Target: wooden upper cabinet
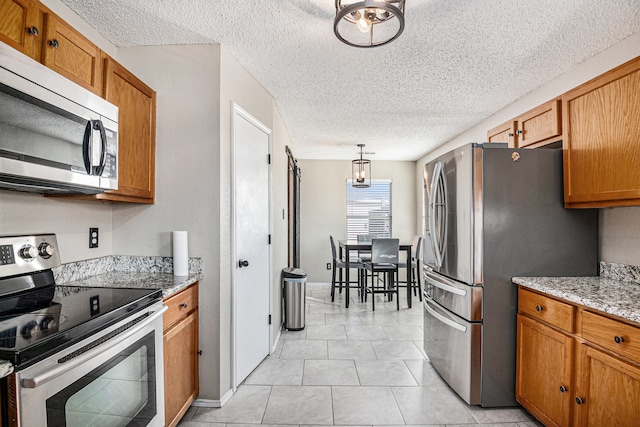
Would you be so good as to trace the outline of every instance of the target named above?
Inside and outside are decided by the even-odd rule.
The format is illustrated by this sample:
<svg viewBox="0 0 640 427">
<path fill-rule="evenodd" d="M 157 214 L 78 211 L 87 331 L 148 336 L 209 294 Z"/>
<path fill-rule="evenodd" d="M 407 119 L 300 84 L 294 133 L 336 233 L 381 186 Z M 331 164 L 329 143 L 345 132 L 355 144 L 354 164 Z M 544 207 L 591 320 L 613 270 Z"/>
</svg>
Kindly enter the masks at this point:
<svg viewBox="0 0 640 427">
<path fill-rule="evenodd" d="M 39 61 L 40 59 L 43 34 L 43 15 L 41 10 L 32 0 L 0 0 L 0 41 Z"/>
<path fill-rule="evenodd" d="M 640 122 L 640 56 L 584 84 L 562 96 L 563 120 L 565 128 L 564 151 L 565 207 L 598 207 L 640 205 Z"/>
<path fill-rule="evenodd" d="M 102 88 L 102 55 L 100 49 L 68 24 L 52 13 L 47 11 L 45 15 L 45 33 L 42 56 L 42 63 L 53 70 L 97 94 L 101 94 Z"/>
<path fill-rule="evenodd" d="M 556 141 L 562 137 L 561 104 L 559 99 L 555 99 L 537 107 L 518 117 L 516 133 L 518 140 L 517 147 L 521 148 L 526 147 L 534 148 L 540 146 Z"/>
<path fill-rule="evenodd" d="M 507 122 L 488 131 L 486 139 L 490 142 L 507 142 L 511 148 L 536 148 L 556 142 L 562 139 L 562 127 L 561 104 L 560 99 L 554 99 L 531 110 Z"/>
<path fill-rule="evenodd" d="M 97 199 L 142 203 L 154 203 L 155 187 L 155 140 L 156 118 L 156 93 L 144 83 L 121 65 L 111 58 L 105 58 L 104 63 L 104 98 L 119 107 L 118 136 L 118 190 L 109 191 L 96 196 Z"/>
<path fill-rule="evenodd" d="M 514 148 L 516 147 L 515 130 L 517 125 L 517 121 L 511 120 L 496 127 L 488 131 L 487 136 L 487 142 L 505 142 L 509 144 L 509 147 Z"/>
</svg>

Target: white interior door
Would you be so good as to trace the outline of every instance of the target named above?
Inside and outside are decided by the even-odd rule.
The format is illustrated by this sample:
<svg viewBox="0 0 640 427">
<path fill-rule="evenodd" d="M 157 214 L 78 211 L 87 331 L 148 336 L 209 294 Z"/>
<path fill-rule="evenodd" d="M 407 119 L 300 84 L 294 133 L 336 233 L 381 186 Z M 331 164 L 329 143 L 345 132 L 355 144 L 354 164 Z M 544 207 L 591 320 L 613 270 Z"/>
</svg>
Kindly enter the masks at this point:
<svg viewBox="0 0 640 427">
<path fill-rule="evenodd" d="M 233 269 L 233 286 L 234 360 L 233 384 L 234 390 L 270 352 L 270 327 L 269 323 L 270 307 L 271 269 L 269 236 L 270 232 L 270 171 L 269 160 L 271 131 L 239 107 L 234 104 L 233 121 L 233 245 L 234 262 Z"/>
</svg>

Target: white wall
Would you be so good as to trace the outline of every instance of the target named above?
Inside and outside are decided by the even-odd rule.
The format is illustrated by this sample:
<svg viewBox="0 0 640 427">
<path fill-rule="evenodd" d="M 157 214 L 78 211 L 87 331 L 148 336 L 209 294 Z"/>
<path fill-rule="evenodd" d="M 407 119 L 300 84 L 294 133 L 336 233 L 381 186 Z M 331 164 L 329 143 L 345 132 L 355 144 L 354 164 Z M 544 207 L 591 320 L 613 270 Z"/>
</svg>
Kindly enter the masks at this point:
<svg viewBox="0 0 640 427">
<path fill-rule="evenodd" d="M 156 169 L 156 192 L 154 205 L 113 204 L 113 254 L 171 256 L 171 230 L 185 230 L 189 231 L 189 256 L 202 257 L 204 278 L 200 283 L 200 347 L 203 352 L 200 362 L 200 396 L 206 399 L 219 399 L 219 392 L 221 356 L 220 351 L 220 314 L 219 245 L 219 187 L 220 137 L 217 131 L 220 122 L 219 87 L 220 47 L 216 45 L 160 46 L 119 48 L 118 60 L 157 92 Z"/>
<path fill-rule="evenodd" d="M 332 262 L 329 239 L 330 234 L 337 240 L 346 239 L 346 179 L 351 178 L 351 160 L 298 160 L 302 173 L 300 197 L 301 201 L 301 267 L 308 273 L 308 282 L 331 282 L 331 272 L 326 269 L 326 263 Z M 415 196 L 416 190 L 416 183 L 414 179 L 415 162 L 380 161 L 372 160 L 372 174 L 374 179 L 392 179 L 392 234 L 404 241 L 411 241 L 415 233 L 415 229 L 417 205 Z"/>
<path fill-rule="evenodd" d="M 425 163 L 441 154 L 469 142 L 485 141 L 488 130 L 557 96 L 619 65 L 640 55 L 640 34 L 636 34 L 582 63 L 572 70 L 535 90 L 438 148 L 430 152 L 416 162 L 415 176 L 416 182 L 416 199 L 421 201 L 422 170 Z M 600 260 L 635 265 L 640 265 L 640 219 L 640 207 L 600 209 L 600 228 L 599 232 L 600 248 Z"/>
</svg>

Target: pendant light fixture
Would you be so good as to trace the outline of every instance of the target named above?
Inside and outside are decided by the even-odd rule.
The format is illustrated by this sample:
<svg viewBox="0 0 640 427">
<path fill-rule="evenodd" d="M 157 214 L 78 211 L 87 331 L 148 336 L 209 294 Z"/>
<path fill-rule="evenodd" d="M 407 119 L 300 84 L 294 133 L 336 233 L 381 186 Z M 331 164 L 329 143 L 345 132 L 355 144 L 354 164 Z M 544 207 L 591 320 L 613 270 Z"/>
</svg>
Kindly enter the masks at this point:
<svg viewBox="0 0 640 427">
<path fill-rule="evenodd" d="M 363 159 L 363 148 L 366 144 L 356 144 L 360 149 L 360 155 L 359 159 L 352 160 L 352 187 L 357 188 L 367 188 L 371 186 L 371 161 L 367 159 Z"/>
<path fill-rule="evenodd" d="M 384 45 L 396 39 L 404 31 L 404 14 L 405 0 L 366 0 L 362 1 L 346 0 L 335 0 L 336 14 L 334 22 L 334 32 L 338 39 L 351 46 L 368 48 Z"/>
</svg>

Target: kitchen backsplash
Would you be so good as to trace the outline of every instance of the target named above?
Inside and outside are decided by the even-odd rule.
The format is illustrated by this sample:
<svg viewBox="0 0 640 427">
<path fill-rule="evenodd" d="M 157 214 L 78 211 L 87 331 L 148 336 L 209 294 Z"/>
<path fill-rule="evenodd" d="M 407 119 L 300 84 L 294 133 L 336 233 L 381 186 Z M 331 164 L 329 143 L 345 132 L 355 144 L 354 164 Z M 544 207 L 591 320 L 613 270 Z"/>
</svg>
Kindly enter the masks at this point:
<svg viewBox="0 0 640 427">
<path fill-rule="evenodd" d="M 611 263 L 600 261 L 600 276 L 611 279 L 630 282 L 640 283 L 640 266 Z"/>
<path fill-rule="evenodd" d="M 62 284 L 110 272 L 132 272 L 173 274 L 173 257 L 149 256 L 130 256 L 114 255 L 97 258 L 64 264 L 59 267 L 53 269 L 53 271 L 56 283 Z M 202 274 L 202 258 L 192 256 L 189 260 L 189 274 Z"/>
</svg>

